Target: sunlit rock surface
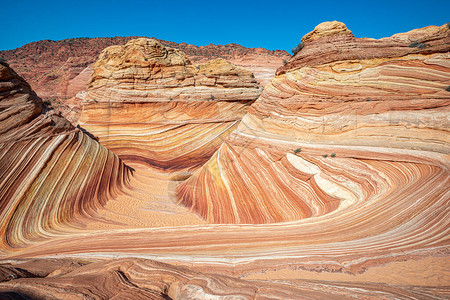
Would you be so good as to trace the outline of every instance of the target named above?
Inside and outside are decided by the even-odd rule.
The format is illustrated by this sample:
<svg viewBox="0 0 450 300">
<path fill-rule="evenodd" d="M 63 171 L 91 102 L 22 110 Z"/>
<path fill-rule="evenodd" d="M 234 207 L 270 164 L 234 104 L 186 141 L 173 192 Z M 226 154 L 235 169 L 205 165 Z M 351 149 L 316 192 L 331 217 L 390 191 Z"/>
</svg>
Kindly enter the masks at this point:
<svg viewBox="0 0 450 300">
<path fill-rule="evenodd" d="M 288 280 L 265 281 L 242 279 L 212 272 L 200 272 L 184 267 L 145 259 L 126 258 L 107 261 L 94 261 L 61 259 L 21 260 L 15 262 L 14 267 L 10 264 L 0 265 L 0 297 L 7 299 L 51 299 L 55 298 L 74 299 L 84 299 L 88 297 L 96 299 L 258 299 L 324 299 L 369 298 L 380 299 L 379 294 L 384 299 L 406 299 L 437 298 L 445 296 L 445 292 L 435 287 L 422 288 L 418 287 L 407 287 L 395 284 L 385 286 L 375 283 L 346 283 L 322 282 L 314 280 L 300 280 L 292 278 Z"/>
<path fill-rule="evenodd" d="M 141 38 L 129 42 L 124 46 L 113 46 L 104 50 L 96 63 L 82 110 L 80 125 L 98 137 L 101 143 L 125 160 L 137 162 L 161 169 L 180 170 L 199 166 L 211 157 L 229 133 L 234 130 L 252 102 L 261 94 L 261 89 L 251 72 L 235 66 L 222 59 L 218 59 L 196 66 L 192 65 L 183 52 L 162 46 L 157 40 Z"/>
<path fill-rule="evenodd" d="M 0 225 L 1 247 L 18 247 L 41 237 L 48 237 L 68 226 L 75 226 L 80 219 L 94 215 L 96 210 L 118 193 L 122 186 L 126 185 L 131 171 L 111 152 L 73 126 L 63 118 L 50 112 L 46 112 L 42 102 L 31 89 L 28 84 L 4 63 L 0 62 Z"/>
<path fill-rule="evenodd" d="M 437 175 L 448 176 L 449 126 L 449 27 L 430 27 L 379 40 L 355 38 L 343 23 L 328 22 L 318 26 L 302 39 L 303 47 L 279 72 L 277 77 L 267 86 L 259 99 L 253 104 L 237 129 L 229 137 L 210 161 L 182 185 L 178 191 L 180 202 L 213 223 L 270 223 L 322 216 L 332 212 L 339 213 L 370 206 L 371 202 L 400 203 L 411 197 L 417 199 L 421 183 Z M 442 193 L 447 186 L 426 185 L 424 192 L 432 202 L 443 200 Z M 409 185 L 415 185 L 418 189 L 408 189 Z"/>
<path fill-rule="evenodd" d="M 224 141 L 212 157 L 180 185 L 185 178 L 165 171 L 156 172 L 153 165 L 129 159 L 135 170 L 125 194 L 118 195 L 97 210 L 98 218 L 76 218 L 76 222 L 65 225 L 66 235 L 56 232 L 24 248 L 5 251 L 0 262 L 0 296 L 7 297 L 164 299 L 173 298 L 190 299 L 300 299 L 304 298 L 323 299 L 349 298 L 372 299 L 449 299 L 449 201 L 450 197 L 449 160 L 449 32 L 448 26 L 425 28 L 379 40 L 355 39 L 343 23 L 320 24 L 303 42 L 303 47 L 278 74 L 259 99 L 251 105 L 241 123 Z M 131 92 L 113 91 L 126 103 Z M 83 231 L 71 224 L 84 224 Z"/>
</svg>

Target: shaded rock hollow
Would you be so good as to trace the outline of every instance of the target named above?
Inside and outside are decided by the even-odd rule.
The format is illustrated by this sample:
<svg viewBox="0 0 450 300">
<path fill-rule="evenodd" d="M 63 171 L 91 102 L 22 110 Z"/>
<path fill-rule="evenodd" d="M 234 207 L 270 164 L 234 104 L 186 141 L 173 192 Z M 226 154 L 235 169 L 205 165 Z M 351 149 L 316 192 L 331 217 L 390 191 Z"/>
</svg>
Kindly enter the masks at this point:
<svg viewBox="0 0 450 300">
<path fill-rule="evenodd" d="M 235 129 L 251 103 L 260 95 L 262 89 L 249 71 L 233 65 L 220 58 L 194 67 L 183 52 L 172 48 L 165 47 L 155 40 L 142 38 L 128 42 L 125 46 L 113 46 L 104 50 L 95 64 L 88 91 L 83 104 L 80 125 L 98 137 L 101 143 L 125 160 L 136 162 L 161 169 L 180 170 L 199 167 L 213 155 L 228 134 Z"/>
</svg>

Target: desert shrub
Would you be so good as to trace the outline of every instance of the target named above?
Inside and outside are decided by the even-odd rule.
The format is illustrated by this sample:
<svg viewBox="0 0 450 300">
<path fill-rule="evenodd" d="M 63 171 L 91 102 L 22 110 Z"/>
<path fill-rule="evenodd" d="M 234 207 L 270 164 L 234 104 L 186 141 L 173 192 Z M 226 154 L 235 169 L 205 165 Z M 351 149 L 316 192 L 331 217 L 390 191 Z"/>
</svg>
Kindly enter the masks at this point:
<svg viewBox="0 0 450 300">
<path fill-rule="evenodd" d="M 424 49 L 426 47 L 430 45 L 428 44 L 422 43 L 415 41 L 416 42 L 412 42 L 409 46 L 411 48 L 412 48 L 416 47 L 420 49 Z"/>
<path fill-rule="evenodd" d="M 331 153 L 331 157 L 333 158 L 337 156 L 336 155 L 335 153 Z"/>
<path fill-rule="evenodd" d="M 323 157 L 326 158 L 328 157 L 328 154 L 324 154 Z"/>
<path fill-rule="evenodd" d="M 301 41 L 298 45 L 291 50 L 294 55 L 298 53 L 304 46 L 304 45 Z"/>
<path fill-rule="evenodd" d="M 211 96 L 211 99 L 212 101 L 216 99 L 215 98 L 212 94 Z"/>
<path fill-rule="evenodd" d="M 450 92 L 450 85 L 446 87 L 445 90 L 449 92 Z"/>
<path fill-rule="evenodd" d="M 301 148 L 298 148 L 294 150 L 295 155 L 296 154 L 300 152 L 301 152 Z"/>
<path fill-rule="evenodd" d="M 283 63 L 285 66 L 288 62 L 288 60 L 284 59 L 283 62 Z"/>
</svg>

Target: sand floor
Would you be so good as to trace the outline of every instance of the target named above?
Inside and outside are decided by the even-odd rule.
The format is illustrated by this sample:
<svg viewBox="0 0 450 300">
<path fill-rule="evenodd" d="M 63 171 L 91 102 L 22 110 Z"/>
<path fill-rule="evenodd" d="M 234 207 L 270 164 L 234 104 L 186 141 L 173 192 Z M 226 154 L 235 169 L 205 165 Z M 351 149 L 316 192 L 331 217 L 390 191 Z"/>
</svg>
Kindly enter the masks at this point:
<svg viewBox="0 0 450 300">
<path fill-rule="evenodd" d="M 160 172 L 142 165 L 126 163 L 136 170 L 131 178 L 131 188 L 125 189 L 124 193 L 119 195 L 116 199 L 110 200 L 103 208 L 99 210 L 97 219 L 90 219 L 86 224 L 86 229 L 91 230 L 99 230 L 129 228 L 139 228 L 166 227 L 203 224 L 207 222 L 194 213 L 191 213 L 186 207 L 176 204 L 176 200 L 174 195 L 177 181 L 172 180 L 177 174 L 169 174 Z"/>
</svg>

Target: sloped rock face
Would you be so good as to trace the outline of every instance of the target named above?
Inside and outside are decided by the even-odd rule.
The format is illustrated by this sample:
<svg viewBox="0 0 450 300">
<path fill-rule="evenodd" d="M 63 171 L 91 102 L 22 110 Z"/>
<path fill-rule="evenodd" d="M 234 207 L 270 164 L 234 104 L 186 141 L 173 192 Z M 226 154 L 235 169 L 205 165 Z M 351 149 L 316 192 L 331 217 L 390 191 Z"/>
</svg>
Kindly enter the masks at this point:
<svg viewBox="0 0 450 300">
<path fill-rule="evenodd" d="M 297 220 L 310 217 L 332 218 L 340 214 L 354 214 L 343 222 L 349 225 L 379 205 L 386 206 L 386 216 L 392 216 L 397 210 L 409 211 L 411 204 L 422 198 L 417 210 L 430 217 L 433 205 L 444 205 L 446 197 L 442 195 L 448 185 L 449 122 L 448 117 L 450 100 L 449 27 L 445 25 L 440 27 L 432 26 L 379 40 L 355 38 L 343 23 L 328 22 L 318 26 L 302 39 L 303 47 L 287 64 L 278 70 L 278 75 L 265 89 L 262 95 L 251 107 L 242 122 L 210 160 L 178 189 L 179 202 L 195 211 L 211 223 L 268 223 Z M 397 219 L 396 227 L 414 220 L 413 214 Z"/>
<path fill-rule="evenodd" d="M 196 66 L 192 65 L 184 53 L 176 49 L 164 47 L 157 40 L 141 38 L 129 42 L 124 46 L 113 46 L 104 50 L 95 65 L 83 106 L 79 124 L 98 137 L 101 143 L 125 160 L 144 164 L 161 169 L 181 170 L 198 167 L 210 158 L 230 132 L 234 130 L 250 105 L 261 94 L 261 89 L 251 72 L 235 66 L 222 59 L 218 59 Z"/>
<path fill-rule="evenodd" d="M 115 155 L 73 126 L 65 119 L 50 112 L 46 112 L 42 102 L 31 89 L 29 85 L 10 68 L 6 63 L 0 62 L 0 225 L 1 247 L 18 247 L 43 237 L 47 237 L 58 231 L 64 231 L 64 227 L 70 223 L 75 224 L 79 218 L 92 216 L 96 209 L 104 205 L 111 195 L 115 195 L 128 180 L 129 170 Z"/>
</svg>

